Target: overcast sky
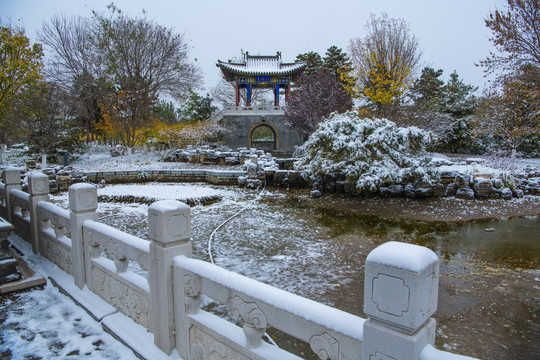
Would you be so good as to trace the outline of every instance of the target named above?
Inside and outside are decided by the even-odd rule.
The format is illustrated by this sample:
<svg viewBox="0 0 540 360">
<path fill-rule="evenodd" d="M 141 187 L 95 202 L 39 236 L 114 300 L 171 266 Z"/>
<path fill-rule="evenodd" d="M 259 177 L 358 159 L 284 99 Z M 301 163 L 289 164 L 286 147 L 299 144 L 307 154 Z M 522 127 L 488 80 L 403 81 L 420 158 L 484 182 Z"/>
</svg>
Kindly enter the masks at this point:
<svg viewBox="0 0 540 360">
<path fill-rule="evenodd" d="M 252 1 L 236 0 L 178 0 L 174 1 L 156 0 L 115 0 L 116 6 L 131 15 L 140 15 L 143 8 L 150 18 L 185 35 L 191 46 L 191 55 L 197 62 L 204 72 L 205 87 L 209 89 L 216 85 L 220 75 L 215 65 L 218 59 L 225 61 L 239 55 L 241 49 L 252 54 L 273 55 L 280 50 L 284 61 L 293 61 L 298 54 L 316 50 L 322 57 L 330 46 L 335 45 L 346 51 L 351 38 L 365 37 L 365 25 L 371 13 L 379 14 L 384 11 L 391 17 L 402 18 L 410 23 L 411 32 L 416 36 L 423 51 L 424 65 L 443 69 L 445 80 L 454 69 L 468 83 L 482 87 L 486 80 L 481 69 L 473 65 L 486 57 L 493 48 L 489 41 L 490 32 L 485 26 L 484 20 L 492 10 L 505 8 L 506 0 L 278 0 Z M 47 21 L 55 14 L 91 16 L 91 10 L 105 10 L 111 0 L 0 0 L 0 16 L 4 22 L 9 17 L 12 23 L 24 26 L 31 40 L 36 42 L 36 33 L 43 21 Z"/>
</svg>

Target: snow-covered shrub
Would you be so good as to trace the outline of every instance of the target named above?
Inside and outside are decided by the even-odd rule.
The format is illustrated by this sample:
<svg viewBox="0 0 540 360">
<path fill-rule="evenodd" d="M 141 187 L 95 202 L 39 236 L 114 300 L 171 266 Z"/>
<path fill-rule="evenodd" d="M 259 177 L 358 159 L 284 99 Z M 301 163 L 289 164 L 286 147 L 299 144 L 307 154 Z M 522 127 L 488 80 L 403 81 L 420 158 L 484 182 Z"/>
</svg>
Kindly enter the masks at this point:
<svg viewBox="0 0 540 360">
<path fill-rule="evenodd" d="M 413 127 L 402 128 L 385 119 L 361 119 L 354 111 L 342 114 L 332 113 L 329 118 L 323 121 L 300 149 L 301 157 L 295 164 L 296 169 L 301 172 L 306 179 L 316 182 L 321 176 L 334 173 L 344 173 L 347 181 L 356 183 L 357 191 L 375 192 L 379 187 L 393 184 L 412 183 L 433 184 L 438 177 L 436 169 L 430 162 L 430 158 L 426 156 L 425 147 L 432 142 L 432 133 Z"/>
</svg>

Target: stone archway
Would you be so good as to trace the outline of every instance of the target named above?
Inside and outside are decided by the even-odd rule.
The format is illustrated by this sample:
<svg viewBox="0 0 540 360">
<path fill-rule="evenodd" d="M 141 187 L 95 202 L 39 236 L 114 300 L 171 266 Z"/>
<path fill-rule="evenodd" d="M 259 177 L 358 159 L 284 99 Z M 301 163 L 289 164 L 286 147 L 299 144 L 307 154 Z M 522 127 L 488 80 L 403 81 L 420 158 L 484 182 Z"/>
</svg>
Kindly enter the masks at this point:
<svg viewBox="0 0 540 360">
<path fill-rule="evenodd" d="M 279 150 L 279 134 L 277 128 L 272 124 L 264 121 L 253 125 L 249 132 L 248 140 L 249 144 L 249 148 L 254 148 L 267 151 Z"/>
</svg>

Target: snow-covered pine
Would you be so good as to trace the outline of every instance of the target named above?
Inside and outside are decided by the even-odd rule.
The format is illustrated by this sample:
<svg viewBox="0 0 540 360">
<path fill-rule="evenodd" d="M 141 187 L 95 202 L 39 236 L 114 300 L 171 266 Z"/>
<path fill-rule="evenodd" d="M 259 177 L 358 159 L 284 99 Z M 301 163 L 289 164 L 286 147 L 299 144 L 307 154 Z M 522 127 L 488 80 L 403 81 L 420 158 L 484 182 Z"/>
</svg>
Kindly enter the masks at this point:
<svg viewBox="0 0 540 360">
<path fill-rule="evenodd" d="M 322 176 L 330 174 L 344 173 L 348 182 L 355 182 L 357 191 L 374 192 L 383 186 L 405 183 L 414 183 L 433 184 L 439 177 L 438 172 L 425 151 L 426 147 L 433 141 L 433 134 L 415 127 L 397 127 L 395 123 L 385 119 L 374 119 L 360 118 L 356 112 L 348 112 L 343 114 L 332 113 L 327 119 L 320 123 L 317 129 L 304 144 L 300 149 L 301 157 L 295 164 L 296 169 L 302 172 L 304 177 L 314 182 Z"/>
</svg>

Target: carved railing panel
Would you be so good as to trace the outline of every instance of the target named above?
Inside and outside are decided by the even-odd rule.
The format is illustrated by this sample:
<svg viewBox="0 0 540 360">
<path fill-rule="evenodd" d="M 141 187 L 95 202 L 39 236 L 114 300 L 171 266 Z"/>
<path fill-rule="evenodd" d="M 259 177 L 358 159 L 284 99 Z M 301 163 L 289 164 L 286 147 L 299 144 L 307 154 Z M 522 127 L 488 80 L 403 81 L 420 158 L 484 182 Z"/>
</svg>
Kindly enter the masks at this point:
<svg viewBox="0 0 540 360">
<path fill-rule="evenodd" d="M 125 233 L 99 222 L 89 220 L 83 223 L 83 238 L 89 252 L 90 279 L 86 280 L 90 282 L 92 291 L 136 322 L 150 329 L 150 305 L 149 297 L 150 291 L 148 280 L 141 275 L 127 269 L 130 261 L 137 262 L 142 270 L 147 271 L 149 255 L 149 241 Z M 104 252 L 112 256 L 112 260 L 102 256 Z"/>
<path fill-rule="evenodd" d="M 11 220 L 14 227 L 14 232 L 18 234 L 22 238 L 26 241 L 32 243 L 31 234 L 30 211 L 30 195 L 20 190 L 16 189 L 12 189 L 10 192 L 10 202 L 12 218 Z"/>
<path fill-rule="evenodd" d="M 69 274 L 72 274 L 71 239 L 66 236 L 70 226 L 70 216 L 69 211 L 63 209 L 49 202 L 42 201 L 37 204 L 38 223 L 39 221 L 40 253 Z"/>
<path fill-rule="evenodd" d="M 175 258 L 174 266 L 181 275 L 184 288 L 186 312 L 191 319 L 190 328 L 190 348 L 198 354 L 208 354 L 208 336 L 204 329 L 211 321 L 207 323 L 200 320 L 214 316 L 200 309 L 200 296 L 206 295 L 220 303 L 227 305 L 232 317 L 242 319 L 243 329 L 242 353 L 256 359 L 257 349 L 268 344 L 260 340 L 269 326 L 275 328 L 309 344 L 314 352 L 322 359 L 334 360 L 350 358 L 355 358 L 362 349 L 362 330 L 365 319 L 361 318 L 248 278 L 202 261 L 181 256 Z M 175 287 L 181 280 L 175 277 Z M 226 338 L 229 334 L 219 333 Z M 227 346 L 236 347 L 227 342 Z"/>
</svg>

